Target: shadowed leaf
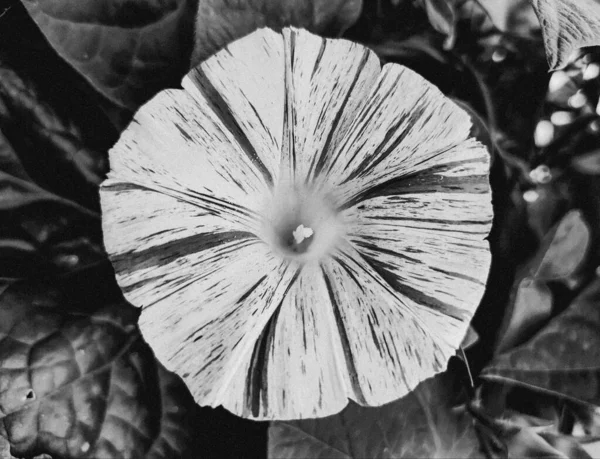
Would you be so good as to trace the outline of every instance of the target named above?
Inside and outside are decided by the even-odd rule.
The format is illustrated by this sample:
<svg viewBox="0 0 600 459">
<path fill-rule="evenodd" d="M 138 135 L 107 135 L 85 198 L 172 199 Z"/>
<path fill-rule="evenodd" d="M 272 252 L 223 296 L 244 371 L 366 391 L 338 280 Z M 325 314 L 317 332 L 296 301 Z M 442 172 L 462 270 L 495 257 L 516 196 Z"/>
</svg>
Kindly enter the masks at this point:
<svg viewBox="0 0 600 459">
<path fill-rule="evenodd" d="M 486 380 L 521 386 L 581 402 L 599 405 L 600 398 L 600 280 L 596 279 L 575 299 L 568 309 L 557 316 L 545 327 L 526 343 L 496 357 L 481 375 Z"/>
<path fill-rule="evenodd" d="M 512 305 L 510 319 L 506 327 L 506 331 L 503 335 L 501 340 L 497 346 L 497 352 L 502 352 L 525 340 L 530 334 L 533 331 L 550 318 L 552 310 L 552 295 L 545 283 L 526 277 L 518 285 L 515 292 L 511 295 Z"/>
<path fill-rule="evenodd" d="M 567 63 L 572 53 L 581 47 L 600 45 L 600 2 L 596 0 L 530 0 L 541 23 L 548 63 L 552 70 L 563 68 Z"/>
<path fill-rule="evenodd" d="M 541 458 L 548 459 L 552 458 L 561 459 L 591 459 L 591 457 L 573 437 L 547 432 L 538 432 L 535 428 L 527 427 L 520 427 L 514 434 L 510 435 L 505 439 L 509 458 Z"/>
<path fill-rule="evenodd" d="M 464 458 L 482 456 L 471 418 L 466 412 L 454 411 L 452 407 L 459 389 L 454 375 L 450 370 L 420 384 L 416 390 L 398 401 L 376 408 L 368 408 L 352 404 L 339 414 L 322 419 L 291 422 L 272 422 L 269 434 L 269 458 L 341 458 L 389 457 L 400 458 L 433 457 Z"/>
<path fill-rule="evenodd" d="M 496 353 L 503 352 L 528 340 L 532 334 L 541 328 L 552 315 L 553 297 L 547 285 L 547 281 L 560 281 L 571 287 L 579 280 L 575 276 L 586 258 L 591 238 L 590 230 L 580 210 L 571 210 L 546 233 L 536 254 L 526 265 L 519 269 L 511 293 L 503 324 L 496 347 Z"/>
<path fill-rule="evenodd" d="M 97 262 L 104 257 L 98 216 L 80 205 L 45 190 L 31 181 L 27 172 L 12 148 L 0 131 L 0 277 L 24 277 L 53 270 L 69 271 L 79 266 Z"/>
<path fill-rule="evenodd" d="M 341 33 L 353 24 L 359 17 L 362 7 L 362 0 L 255 0 L 242 2 L 233 0 L 200 0 L 196 20 L 195 44 L 192 59 L 192 66 L 195 66 L 231 42 L 248 34 L 261 27 L 268 27 L 279 30 L 285 26 L 293 26 L 307 29 L 312 32 L 331 36 Z"/>
<path fill-rule="evenodd" d="M 424 7 L 431 25 L 439 32 L 445 35 L 446 37 L 444 44 L 444 49 L 451 49 L 454 45 L 456 37 L 457 7 L 455 2 L 443 0 L 423 0 L 419 3 Z"/>
<path fill-rule="evenodd" d="M 67 111 L 70 104 L 56 111 L 46 94 L 39 90 L 38 86 L 20 72 L 12 68 L 10 60 L 5 61 L 0 51 L 0 103 L 5 107 L 5 112 L 0 112 L 0 127 L 7 141 L 0 140 L 0 169 L 18 178 L 32 181 L 54 193 L 72 200 L 89 208 L 95 209 L 99 208 L 97 188 L 103 177 L 108 166 L 106 152 L 100 148 L 107 148 L 116 136 L 116 131 L 106 131 L 106 120 L 102 123 L 98 118 L 97 108 L 93 107 L 84 112 L 89 120 L 80 120 Z M 95 124 L 97 134 L 104 135 L 106 140 L 95 142 L 99 148 L 91 148 L 88 144 L 92 143 L 79 126 L 88 122 Z M 80 92 L 72 92 L 74 96 L 81 97 Z M 12 149 L 16 150 L 11 153 L 7 150 Z"/>
<path fill-rule="evenodd" d="M 534 274 L 535 279 L 545 281 L 563 279 L 573 274 L 581 265 L 589 248 L 591 235 L 589 227 L 583 218 L 582 213 L 578 210 L 573 210 L 566 214 L 551 233 L 552 237 L 551 242 L 543 256 Z"/>
<path fill-rule="evenodd" d="M 495 26 L 500 30 L 521 35 L 526 35 L 531 34 L 532 30 L 539 29 L 539 22 L 530 3 L 526 0 L 505 0 L 501 1 L 493 0 L 477 0 L 487 12 Z"/>
<path fill-rule="evenodd" d="M 0 103 L 4 104 L 7 112 L 0 115 L 0 277 L 19 278 L 54 270 L 69 271 L 78 266 L 96 262 L 104 257 L 98 214 L 87 208 L 98 204 L 97 186 L 106 168 L 106 158 L 102 153 L 83 146 L 81 135 L 76 126 L 64 120 L 49 106 L 38 99 L 38 93 L 14 72 L 0 64 Z M 8 133 L 19 145 L 18 153 L 8 139 Z"/>
<path fill-rule="evenodd" d="M 194 0 L 119 0 L 115 1 L 95 0 L 83 2 L 74 2 L 66 0 L 22 0 L 29 13 L 58 53 L 90 81 L 96 89 L 117 104 L 134 109 L 162 88 L 179 84 L 181 77 L 188 69 L 192 43 Z"/>
<path fill-rule="evenodd" d="M 112 271 L 106 265 L 49 281 L 16 283 L 5 290 L 0 300 L 0 434 L 8 439 L 13 454 L 31 456 L 43 453 L 62 458 L 101 457 L 160 458 L 187 457 L 192 439 L 190 424 L 193 400 L 182 382 L 159 364 L 142 338 L 136 325 L 137 311 L 125 303 L 112 278 Z"/>
</svg>

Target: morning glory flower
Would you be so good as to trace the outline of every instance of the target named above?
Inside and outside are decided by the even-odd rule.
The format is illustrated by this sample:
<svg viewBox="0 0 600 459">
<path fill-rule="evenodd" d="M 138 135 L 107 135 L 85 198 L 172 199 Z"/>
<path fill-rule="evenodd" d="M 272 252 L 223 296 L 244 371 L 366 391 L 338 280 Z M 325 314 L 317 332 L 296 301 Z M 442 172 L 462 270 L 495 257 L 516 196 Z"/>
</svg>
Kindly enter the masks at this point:
<svg viewBox="0 0 600 459">
<path fill-rule="evenodd" d="M 142 309 L 139 324 L 144 336 L 165 366 L 182 377 L 200 405 L 223 406 L 237 415 L 257 419 L 295 419 L 326 416 L 341 411 L 349 400 L 374 407 L 404 396 L 420 382 L 443 370 L 461 342 L 484 290 L 490 262 L 488 235 L 492 217 L 486 148 L 469 137 L 470 117 L 418 74 L 398 64 L 381 65 L 373 51 L 350 41 L 325 39 L 301 30 L 285 29 L 281 34 L 264 28 L 232 44 L 190 72 L 183 80 L 183 89 L 164 90 L 141 108 L 110 153 L 110 173 L 101 188 L 104 238 L 120 286 L 128 301 Z"/>
</svg>

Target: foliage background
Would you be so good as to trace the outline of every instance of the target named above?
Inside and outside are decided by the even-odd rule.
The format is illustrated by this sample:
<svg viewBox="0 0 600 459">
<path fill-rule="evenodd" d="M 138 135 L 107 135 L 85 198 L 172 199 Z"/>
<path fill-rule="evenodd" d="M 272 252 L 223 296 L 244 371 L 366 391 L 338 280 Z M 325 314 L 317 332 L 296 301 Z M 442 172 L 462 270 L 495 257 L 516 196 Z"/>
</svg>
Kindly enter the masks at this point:
<svg viewBox="0 0 600 459">
<path fill-rule="evenodd" d="M 97 0 L 75 3 L 64 0 L 0 0 L 0 440 L 0 456 L 57 458 L 276 457 L 588 457 L 600 431 L 600 282 L 598 278 L 600 211 L 600 121 L 597 109 L 600 79 L 593 69 L 599 59 L 600 9 L 596 0 L 509 0 L 334 0 L 244 0 Z M 188 68 L 232 40 L 260 26 L 280 27 L 288 23 L 330 36 L 342 36 L 368 45 L 385 61 L 403 63 L 422 74 L 473 115 L 473 133 L 488 146 L 494 159 L 491 176 L 496 218 L 490 238 L 493 260 L 488 286 L 467 341 L 444 373 L 423 383 L 409 396 L 380 408 L 347 407 L 341 414 L 321 420 L 267 424 L 238 419 L 224 410 L 198 407 L 179 378 L 167 372 L 155 359 L 136 328 L 137 310 L 124 301 L 103 250 L 97 188 L 107 170 L 107 152 L 138 106 L 163 87 L 176 87 Z"/>
</svg>

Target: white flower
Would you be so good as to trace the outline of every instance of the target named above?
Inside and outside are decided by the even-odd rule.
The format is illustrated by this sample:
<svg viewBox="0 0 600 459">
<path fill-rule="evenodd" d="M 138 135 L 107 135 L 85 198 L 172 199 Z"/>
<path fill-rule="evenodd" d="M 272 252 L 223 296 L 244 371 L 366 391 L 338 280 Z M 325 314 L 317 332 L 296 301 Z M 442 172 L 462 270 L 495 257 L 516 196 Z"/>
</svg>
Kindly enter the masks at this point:
<svg viewBox="0 0 600 459">
<path fill-rule="evenodd" d="M 110 154 L 111 170 L 101 189 L 105 243 L 126 299 L 142 308 L 139 327 L 160 360 L 184 379 L 200 405 L 224 406 L 237 415 L 259 419 L 293 419 L 331 415 L 343 409 L 350 398 L 363 405 L 380 405 L 403 396 L 423 380 L 443 370 L 460 343 L 483 292 L 491 259 L 486 238 L 492 217 L 488 179 L 488 155 L 484 147 L 469 137 L 470 117 L 415 72 L 397 64 L 381 65 L 372 51 L 349 41 L 323 39 L 301 30 L 285 29 L 281 35 L 264 28 L 234 43 L 188 74 L 181 90 L 165 90 L 141 108 Z"/>
</svg>

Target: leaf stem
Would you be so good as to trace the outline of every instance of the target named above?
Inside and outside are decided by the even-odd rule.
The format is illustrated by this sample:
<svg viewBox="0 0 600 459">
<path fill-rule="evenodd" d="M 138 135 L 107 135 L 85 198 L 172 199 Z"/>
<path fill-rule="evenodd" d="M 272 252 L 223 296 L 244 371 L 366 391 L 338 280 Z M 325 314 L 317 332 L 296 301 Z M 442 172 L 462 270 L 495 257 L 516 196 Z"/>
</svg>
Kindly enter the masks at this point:
<svg viewBox="0 0 600 459">
<path fill-rule="evenodd" d="M 530 168 L 528 163 L 524 160 L 514 155 L 499 147 L 496 140 L 498 136 L 497 120 L 494 109 L 492 98 L 482 75 L 477 69 L 468 56 L 464 55 L 460 55 L 459 57 L 464 66 L 468 69 L 476 82 L 484 103 L 490 136 L 493 146 L 506 165 L 515 169 L 525 178 L 529 177 Z"/>
</svg>

